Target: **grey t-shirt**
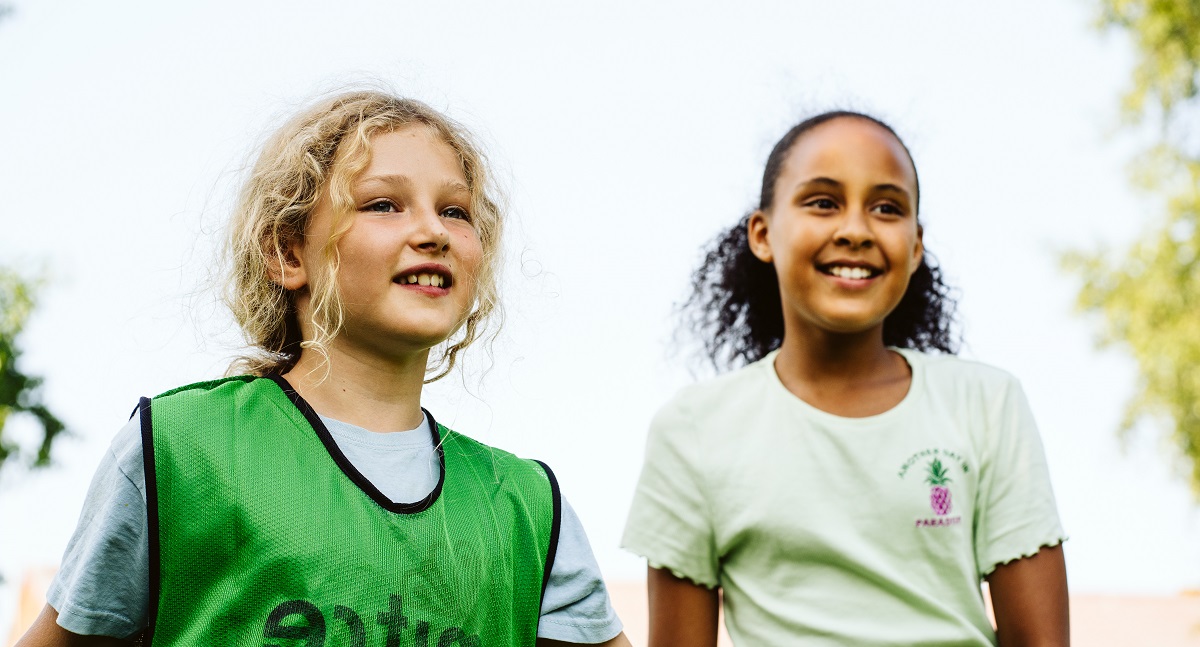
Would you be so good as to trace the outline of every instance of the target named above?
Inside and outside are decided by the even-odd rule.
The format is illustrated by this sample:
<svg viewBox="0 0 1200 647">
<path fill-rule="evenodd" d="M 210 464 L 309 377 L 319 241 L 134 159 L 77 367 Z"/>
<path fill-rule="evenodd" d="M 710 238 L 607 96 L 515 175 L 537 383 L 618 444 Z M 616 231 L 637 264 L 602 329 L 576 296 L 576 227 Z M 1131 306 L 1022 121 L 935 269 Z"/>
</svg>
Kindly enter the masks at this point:
<svg viewBox="0 0 1200 647">
<path fill-rule="evenodd" d="M 135 416 L 118 432 L 92 480 L 76 530 L 68 543 L 61 566 L 47 593 L 48 603 L 59 612 L 58 625 L 77 634 L 126 637 L 147 626 L 149 557 L 144 468 L 139 417 Z M 608 641 L 623 629 L 612 608 L 603 581 L 581 523 L 564 497 L 558 546 L 541 609 L 538 637 L 574 643 L 593 644 Z M 413 431 L 377 433 L 322 416 L 324 423 L 348 460 L 389 499 L 400 502 L 418 501 L 432 491 L 440 476 L 440 465 L 426 419 Z"/>
</svg>

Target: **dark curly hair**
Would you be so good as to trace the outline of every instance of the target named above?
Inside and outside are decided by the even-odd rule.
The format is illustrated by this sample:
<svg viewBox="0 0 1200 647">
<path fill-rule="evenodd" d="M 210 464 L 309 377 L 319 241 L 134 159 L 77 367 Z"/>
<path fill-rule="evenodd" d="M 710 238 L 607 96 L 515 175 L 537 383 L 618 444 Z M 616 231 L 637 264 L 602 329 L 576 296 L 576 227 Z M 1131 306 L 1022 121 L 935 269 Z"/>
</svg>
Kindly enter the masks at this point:
<svg viewBox="0 0 1200 647">
<path fill-rule="evenodd" d="M 703 344 L 705 356 L 719 369 L 757 361 L 783 343 L 784 323 L 778 278 L 772 264 L 761 261 L 751 252 L 748 237 L 749 213 L 734 225 L 717 236 L 706 247 L 703 260 L 692 276 L 692 293 L 680 308 L 683 317 L 682 330 L 699 337 Z M 883 325 L 883 340 L 886 345 L 927 351 L 957 352 L 958 340 L 952 329 L 955 305 L 953 290 L 946 285 L 936 261 L 926 248 L 921 264 L 911 277 L 906 291 L 898 305 L 886 318 Z M 774 187 L 790 149 L 802 135 L 820 124 L 839 118 L 851 117 L 871 121 L 895 136 L 912 162 L 912 155 L 891 126 L 873 117 L 852 111 L 830 111 L 812 117 L 792 127 L 774 147 L 765 166 L 758 210 L 768 210 L 774 201 Z M 916 204 L 919 214 L 919 184 L 918 180 Z"/>
</svg>

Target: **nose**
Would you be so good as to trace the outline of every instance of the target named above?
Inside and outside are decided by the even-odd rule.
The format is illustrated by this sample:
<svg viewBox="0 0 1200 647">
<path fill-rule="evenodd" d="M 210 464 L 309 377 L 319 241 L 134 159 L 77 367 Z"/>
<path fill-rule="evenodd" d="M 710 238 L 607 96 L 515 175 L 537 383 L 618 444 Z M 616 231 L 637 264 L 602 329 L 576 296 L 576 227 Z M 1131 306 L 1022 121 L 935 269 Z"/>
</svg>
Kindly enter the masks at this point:
<svg viewBox="0 0 1200 647">
<path fill-rule="evenodd" d="M 851 208 L 844 211 L 842 216 L 839 220 L 837 228 L 834 233 L 834 240 L 835 244 L 849 247 L 853 249 L 872 247 L 874 243 L 874 234 L 868 214 L 862 208 Z"/>
<path fill-rule="evenodd" d="M 414 214 L 417 221 L 412 243 L 415 248 L 427 253 L 440 253 L 445 254 L 450 248 L 450 234 L 441 215 L 434 208 L 420 209 L 419 214 Z"/>
</svg>

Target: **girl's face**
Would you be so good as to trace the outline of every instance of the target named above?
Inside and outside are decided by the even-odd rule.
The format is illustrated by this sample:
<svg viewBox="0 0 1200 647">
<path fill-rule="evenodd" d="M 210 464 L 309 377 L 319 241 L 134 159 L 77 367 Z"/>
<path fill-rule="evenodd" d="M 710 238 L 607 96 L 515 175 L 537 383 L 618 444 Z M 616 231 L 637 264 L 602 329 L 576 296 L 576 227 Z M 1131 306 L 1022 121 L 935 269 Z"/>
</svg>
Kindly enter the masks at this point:
<svg viewBox="0 0 1200 647">
<path fill-rule="evenodd" d="M 879 327 L 903 297 L 913 272 L 920 266 L 923 248 L 916 217 L 917 182 L 912 163 L 900 142 L 888 131 L 865 119 L 841 117 L 811 128 L 793 144 L 776 180 L 774 202 L 767 211 L 752 214 L 749 225 L 751 251 L 763 261 L 773 263 L 779 279 L 786 331 L 799 326 L 835 333 L 860 333 Z"/>
<path fill-rule="evenodd" d="M 483 258 L 482 245 L 470 218 L 471 193 L 456 153 L 433 131 L 423 125 L 410 125 L 371 137 L 371 162 L 352 183 L 351 194 L 355 211 L 350 216 L 349 228 L 336 245 L 341 261 L 337 280 L 345 312 L 344 326 L 333 343 L 335 347 L 383 357 L 421 352 L 445 340 L 461 325 L 473 304 L 475 277 Z M 333 214 L 328 194 L 315 209 L 304 238 L 295 250 L 306 284 L 328 270 L 322 249 L 332 234 Z M 298 294 L 298 308 L 309 295 L 307 289 Z"/>
</svg>

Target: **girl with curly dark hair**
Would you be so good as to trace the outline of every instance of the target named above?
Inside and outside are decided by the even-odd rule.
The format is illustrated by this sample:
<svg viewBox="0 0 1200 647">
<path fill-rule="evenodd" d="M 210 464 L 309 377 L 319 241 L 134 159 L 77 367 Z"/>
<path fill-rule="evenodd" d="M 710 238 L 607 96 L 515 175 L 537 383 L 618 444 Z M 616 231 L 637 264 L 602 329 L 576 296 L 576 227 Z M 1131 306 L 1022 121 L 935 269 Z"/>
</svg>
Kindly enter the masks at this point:
<svg viewBox="0 0 1200 647">
<path fill-rule="evenodd" d="M 685 329 L 700 334 L 707 356 L 716 366 L 746 366 L 684 390 L 661 410 L 650 427 L 646 460 L 622 543 L 649 562 L 651 645 L 715 645 L 720 594 L 730 635 L 739 644 L 986 645 L 1067 644 L 1067 592 L 1061 530 L 1038 433 L 1019 383 L 1004 371 L 954 357 L 953 300 L 938 268 L 924 248 L 916 167 L 908 150 L 889 125 L 863 114 L 839 111 L 821 114 L 796 125 L 777 143 L 766 163 L 759 206 L 713 242 L 693 279 L 694 292 L 683 308 Z M 989 621 L 980 584 L 989 582 L 996 627 Z"/>
</svg>

